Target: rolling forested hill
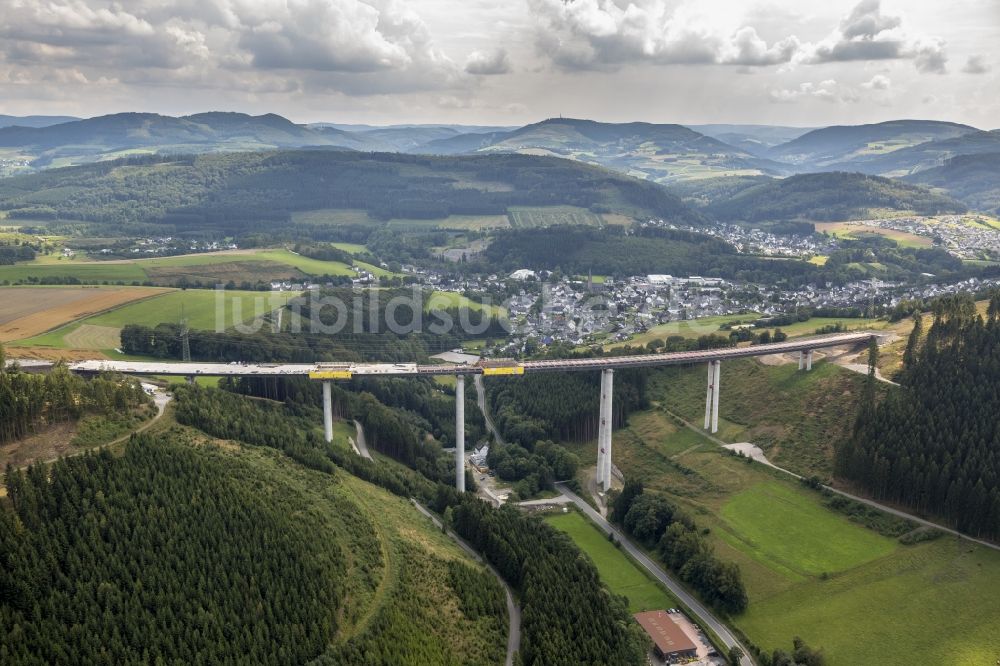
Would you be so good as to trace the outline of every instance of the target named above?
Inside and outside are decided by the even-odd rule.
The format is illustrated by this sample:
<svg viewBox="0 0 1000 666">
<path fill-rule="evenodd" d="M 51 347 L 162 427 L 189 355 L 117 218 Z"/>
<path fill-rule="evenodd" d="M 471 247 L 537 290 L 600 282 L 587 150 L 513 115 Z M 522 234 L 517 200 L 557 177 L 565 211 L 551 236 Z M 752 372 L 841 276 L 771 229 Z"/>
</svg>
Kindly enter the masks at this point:
<svg viewBox="0 0 1000 666">
<path fill-rule="evenodd" d="M 784 166 L 680 125 L 637 122 L 616 124 L 566 118 L 552 118 L 511 131 L 482 134 L 466 134 L 430 142 L 413 151 L 440 154 L 491 153 L 495 152 L 537 154 L 542 153 L 600 165 L 623 172 L 635 174 L 659 182 L 672 182 L 710 174 L 716 175 L 784 173 Z"/>
<path fill-rule="evenodd" d="M 861 162 L 930 141 L 954 138 L 977 130 L 970 126 L 947 122 L 915 120 L 895 120 L 881 123 L 853 126 L 832 126 L 814 130 L 788 142 L 771 148 L 767 153 L 770 158 L 796 165 L 805 170 L 858 170 Z"/>
<path fill-rule="evenodd" d="M 979 210 L 992 212 L 1000 216 L 1000 150 L 998 152 L 959 156 L 949 159 L 941 166 L 919 172 L 906 178 L 907 181 L 945 190 L 953 197 Z"/>
<path fill-rule="evenodd" d="M 852 168 L 867 173 L 879 173 L 903 176 L 939 166 L 951 158 L 963 155 L 975 155 L 1000 152 L 1000 130 L 970 132 L 957 137 L 928 142 L 883 155 L 873 155 L 867 161 L 851 164 Z M 994 170 L 990 173 L 995 179 L 999 174 Z"/>
<path fill-rule="evenodd" d="M 875 210 L 886 209 L 931 214 L 950 212 L 964 212 L 964 205 L 944 195 L 936 194 L 925 188 L 882 177 L 854 173 L 833 172 L 797 175 L 781 180 L 773 180 L 749 187 L 708 207 L 708 214 L 722 220 L 751 222 L 794 219 L 811 220 L 838 220 L 863 219 L 873 216 Z"/>
<path fill-rule="evenodd" d="M 56 222 L 86 223 L 110 235 L 136 232 L 203 235 L 237 235 L 255 232 L 294 234 L 288 223 L 295 211 L 330 210 L 362 211 L 375 221 L 393 218 L 439 219 L 454 215 L 505 215 L 511 206 L 571 205 L 595 211 L 659 217 L 682 223 L 699 223 L 701 219 L 664 188 L 598 168 L 552 158 L 517 155 L 435 157 L 313 150 L 202 155 L 176 158 L 148 157 L 59 169 L 0 180 L 0 207 L 11 218 Z"/>
</svg>

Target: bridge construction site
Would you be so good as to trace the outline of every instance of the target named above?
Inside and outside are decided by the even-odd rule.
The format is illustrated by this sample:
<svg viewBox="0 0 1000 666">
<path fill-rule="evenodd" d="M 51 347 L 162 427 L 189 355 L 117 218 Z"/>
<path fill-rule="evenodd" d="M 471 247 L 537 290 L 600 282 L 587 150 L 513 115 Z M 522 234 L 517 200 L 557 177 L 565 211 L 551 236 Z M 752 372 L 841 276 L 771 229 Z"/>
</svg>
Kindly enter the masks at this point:
<svg viewBox="0 0 1000 666">
<path fill-rule="evenodd" d="M 516 376 L 541 372 L 602 371 L 599 418 L 597 482 L 602 491 L 610 489 L 612 481 L 612 411 L 614 370 L 623 369 L 708 363 L 704 429 L 712 433 L 717 433 L 721 380 L 721 361 L 732 359 L 780 354 L 799 353 L 799 370 L 811 371 L 814 350 L 834 347 L 863 346 L 880 335 L 873 332 L 852 332 L 816 336 L 769 344 L 678 352 L 568 359 L 531 360 L 527 361 L 483 360 L 476 364 L 350 363 L 274 364 L 124 361 L 92 360 L 69 363 L 68 369 L 81 374 L 113 372 L 131 375 L 214 376 L 275 376 L 304 377 L 323 382 L 324 431 L 327 442 L 333 439 L 333 415 L 331 382 L 349 380 L 355 376 L 368 377 L 456 376 L 456 420 L 455 476 L 457 489 L 465 491 L 465 436 L 464 393 L 466 376 Z"/>
</svg>

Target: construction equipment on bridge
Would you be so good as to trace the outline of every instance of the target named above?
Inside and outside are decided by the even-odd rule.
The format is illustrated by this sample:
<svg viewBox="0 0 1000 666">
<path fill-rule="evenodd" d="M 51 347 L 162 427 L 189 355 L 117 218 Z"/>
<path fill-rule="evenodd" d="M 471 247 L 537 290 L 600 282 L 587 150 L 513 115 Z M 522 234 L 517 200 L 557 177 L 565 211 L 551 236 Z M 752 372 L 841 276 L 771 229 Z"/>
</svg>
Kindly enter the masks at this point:
<svg viewBox="0 0 1000 666">
<path fill-rule="evenodd" d="M 481 359 L 476 365 L 482 369 L 483 376 L 500 375 L 524 375 L 524 365 L 513 359 Z"/>
<path fill-rule="evenodd" d="M 351 364 L 347 363 L 318 363 L 315 368 L 310 370 L 308 374 L 310 379 L 319 380 L 348 380 L 352 378 Z"/>
</svg>

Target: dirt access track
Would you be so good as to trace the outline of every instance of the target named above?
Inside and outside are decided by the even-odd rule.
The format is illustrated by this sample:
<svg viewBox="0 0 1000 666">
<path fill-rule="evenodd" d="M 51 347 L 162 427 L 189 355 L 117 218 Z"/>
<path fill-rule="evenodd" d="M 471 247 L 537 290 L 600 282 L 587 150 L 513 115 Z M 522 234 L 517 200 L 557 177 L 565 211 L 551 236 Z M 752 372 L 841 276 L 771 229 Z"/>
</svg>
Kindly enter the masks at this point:
<svg viewBox="0 0 1000 666">
<path fill-rule="evenodd" d="M 35 336 L 71 322 L 109 310 L 130 302 L 162 294 L 171 290 L 160 288 L 130 287 L 2 287 L 0 291 L 0 342 L 10 342 Z"/>
</svg>

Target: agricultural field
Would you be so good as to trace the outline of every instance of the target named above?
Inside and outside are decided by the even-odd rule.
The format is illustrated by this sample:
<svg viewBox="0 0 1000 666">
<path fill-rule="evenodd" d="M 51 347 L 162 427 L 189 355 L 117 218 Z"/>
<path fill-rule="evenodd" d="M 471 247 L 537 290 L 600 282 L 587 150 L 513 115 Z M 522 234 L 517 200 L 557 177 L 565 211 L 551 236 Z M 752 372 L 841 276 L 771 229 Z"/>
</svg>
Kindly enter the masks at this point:
<svg viewBox="0 0 1000 666">
<path fill-rule="evenodd" d="M 816 222 L 815 226 L 817 233 L 825 233 L 837 236 L 843 239 L 855 239 L 860 234 L 873 234 L 880 235 L 895 241 L 902 247 L 921 248 L 932 247 L 933 243 L 931 238 L 902 231 L 848 222 Z"/>
<path fill-rule="evenodd" d="M 709 439 L 677 423 L 659 407 L 630 416 L 628 426 L 614 433 L 615 462 L 627 477 L 641 478 L 646 488 L 665 493 L 688 510 L 701 527 L 709 530 L 709 539 L 719 556 L 740 566 L 750 599 L 749 610 L 733 621 L 754 643 L 768 651 L 789 645 L 793 636 L 800 636 L 810 645 L 823 650 L 830 665 L 872 663 L 906 666 L 913 663 L 989 664 L 1000 658 L 1000 610 L 991 591 L 1000 586 L 1000 553 L 947 537 L 910 545 L 882 536 L 827 507 L 823 496 L 774 470 L 727 453 Z M 727 377 L 735 378 L 724 370 L 721 409 L 727 413 Z M 725 441 L 747 441 L 722 432 Z M 768 387 L 759 383 L 756 390 L 764 394 Z M 587 444 L 579 453 L 585 454 L 594 447 Z M 835 388 L 828 395 L 840 395 Z"/>
<path fill-rule="evenodd" d="M 403 232 L 408 231 L 413 231 L 417 232 L 433 230 L 480 231 L 491 229 L 508 228 L 510 224 L 507 215 L 451 215 L 446 218 L 440 219 L 401 219 L 395 218 L 388 221 L 385 225 L 390 229 Z"/>
<path fill-rule="evenodd" d="M 695 319 L 672 321 L 652 327 L 646 331 L 635 335 L 631 340 L 611 345 L 612 348 L 628 345 L 634 346 L 644 346 L 654 340 L 663 340 L 671 336 L 679 336 L 689 339 L 697 338 L 704 335 L 719 334 L 728 335 L 728 331 L 720 331 L 719 327 L 724 324 L 732 322 L 749 324 L 759 318 L 759 314 L 753 313 L 743 314 L 725 315 L 705 317 Z"/>
<path fill-rule="evenodd" d="M 679 605 L 675 599 L 631 560 L 579 512 L 573 510 L 568 513 L 553 513 L 545 516 L 544 520 L 553 527 L 567 534 L 576 544 L 594 563 L 603 581 L 612 592 L 628 598 L 629 611 L 633 613 L 642 611 L 666 609 Z"/>
<path fill-rule="evenodd" d="M 9 342 L 36 336 L 66 324 L 131 302 L 164 294 L 168 290 L 155 288 L 57 287 L 0 287 L 0 342 Z"/>
<path fill-rule="evenodd" d="M 521 228 L 545 227 L 560 225 L 581 225 L 601 227 L 606 224 L 601 216 L 584 208 L 572 206 L 555 206 L 521 207 L 511 206 L 508 215 L 512 227 Z"/>
<path fill-rule="evenodd" d="M 185 316 L 191 329 L 215 330 L 218 324 L 228 329 L 239 323 L 248 322 L 284 305 L 288 300 L 297 296 L 296 292 L 217 291 L 206 290 L 159 290 L 161 295 L 113 309 L 75 322 L 44 334 L 21 340 L 14 345 L 34 348 L 111 350 L 119 346 L 118 332 L 127 324 L 133 323 L 153 327 L 160 323 L 177 323 Z"/>
<path fill-rule="evenodd" d="M 298 211 L 290 213 L 292 224 L 314 226 L 343 226 L 341 225 L 375 227 L 382 226 L 383 222 L 370 218 L 365 210 L 337 209 L 322 209 L 309 211 Z"/>
<path fill-rule="evenodd" d="M 0 284 L 37 279 L 59 279 L 76 278 L 82 283 L 140 283 L 150 281 L 171 285 L 183 278 L 190 282 L 214 283 L 241 282 L 255 283 L 260 280 L 302 280 L 309 276 L 352 276 L 357 273 L 349 266 L 341 262 L 312 259 L 284 249 L 235 250 L 143 259 L 130 259 L 99 261 L 62 260 L 54 261 L 49 256 L 32 262 L 0 267 Z M 392 275 L 388 270 L 358 261 L 357 266 L 365 269 L 377 276 Z"/>
<path fill-rule="evenodd" d="M 443 229 L 473 231 L 509 227 L 507 215 L 453 215 L 440 219 L 412 219 L 396 218 L 385 221 L 372 218 L 364 210 L 325 209 L 292 213 L 293 223 L 311 226 L 360 226 L 372 228 L 385 227 L 400 231 L 414 231 L 418 232 Z"/>
<path fill-rule="evenodd" d="M 488 308 L 490 313 L 498 316 L 506 313 L 506 311 L 502 306 L 496 305 L 487 305 L 474 301 L 463 295 L 456 292 L 440 291 L 434 290 L 425 303 L 425 310 L 429 312 L 434 309 L 443 310 L 451 308 L 466 308 L 472 311 L 478 312 Z"/>
<path fill-rule="evenodd" d="M 139 266 L 133 263 L 85 262 L 63 261 L 58 263 L 34 262 L 0 266 L 0 284 L 9 284 L 28 281 L 32 279 L 75 279 L 84 284 L 119 283 L 129 284 L 145 282 L 148 278 L 146 272 Z"/>
</svg>

